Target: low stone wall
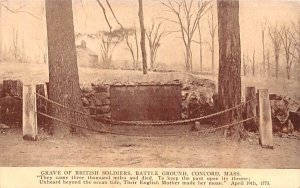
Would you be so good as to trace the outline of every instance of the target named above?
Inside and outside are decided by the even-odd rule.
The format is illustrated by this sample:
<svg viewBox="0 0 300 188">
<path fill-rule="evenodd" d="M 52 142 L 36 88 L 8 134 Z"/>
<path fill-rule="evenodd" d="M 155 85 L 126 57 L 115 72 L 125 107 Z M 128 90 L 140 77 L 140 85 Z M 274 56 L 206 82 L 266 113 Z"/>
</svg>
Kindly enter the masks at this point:
<svg viewBox="0 0 300 188">
<path fill-rule="evenodd" d="M 271 111 L 272 119 L 273 131 L 276 132 L 290 133 L 294 131 L 295 130 L 299 131 L 300 129 L 300 104 L 295 101 L 289 98 L 284 97 L 284 96 L 273 94 L 270 95 Z"/>
<path fill-rule="evenodd" d="M 175 80 L 163 83 L 159 82 L 156 83 L 152 81 L 148 84 L 164 84 L 181 83 L 182 87 L 182 104 L 181 102 L 182 116 L 181 114 L 182 119 L 196 117 L 208 114 L 212 112 L 214 108 L 213 95 L 216 94 L 216 87 L 213 81 L 206 79 L 190 79 L 188 80 Z M 95 115 L 99 118 L 111 118 L 110 93 L 110 85 L 101 83 L 99 84 L 88 84 L 81 86 L 81 97 L 85 112 L 91 115 Z M 1 110 L 15 113 L 16 110 L 21 118 L 22 105 L 20 100 L 11 97 L 22 97 L 22 83 L 19 81 L 4 81 L 5 89 L 1 83 L 0 86 L 0 95 L 1 93 L 0 101 L 4 101 L 1 103 L 7 103 L 5 102 L 13 100 L 15 104 L 20 103 L 17 108 L 13 108 L 13 107 L 2 105 Z M 38 99 L 37 102 L 37 107 L 39 111 L 46 112 L 47 108 L 43 101 Z M 44 95 L 44 89 L 43 85 L 37 85 L 37 93 Z M 113 83 L 116 85 L 123 85 L 128 83 L 117 81 L 119 82 Z M 141 84 L 138 82 L 132 82 L 129 84 Z M 147 84 L 145 81 L 143 84 Z"/>
<path fill-rule="evenodd" d="M 92 115 L 96 115 L 100 118 L 110 118 L 110 86 L 108 85 L 98 85 L 90 84 L 92 85 L 82 87 L 81 89 L 82 93 L 82 100 L 84 107 L 89 114 Z"/>
<path fill-rule="evenodd" d="M 21 125 L 22 119 L 22 100 L 20 100 L 22 96 L 22 82 L 17 80 L 5 80 L 0 85 L 0 123 L 15 124 Z"/>
<path fill-rule="evenodd" d="M 213 113 L 217 111 L 215 102 L 213 99 L 216 94 L 216 87 L 213 81 L 206 79 L 190 79 L 186 80 L 175 80 L 167 82 L 158 82 L 156 83 L 152 81 L 148 84 L 164 84 L 181 83 L 182 88 L 181 92 L 182 96 L 182 101 L 181 105 L 182 113 L 181 115 L 182 119 L 197 117 Z M 22 118 L 22 101 L 19 99 L 22 98 L 22 85 L 21 81 L 11 80 L 0 83 L 0 122 L 7 122 L 14 121 L 21 122 Z M 111 116 L 110 112 L 111 108 L 110 103 L 110 84 L 97 83 L 99 84 L 87 84 L 81 86 L 81 94 L 82 102 L 85 108 L 85 112 L 90 114 L 95 115 L 99 118 L 110 118 Z M 293 129 L 298 130 L 300 129 L 299 121 L 300 113 L 299 104 L 296 102 L 283 96 L 272 94 L 270 95 L 273 123 L 273 128 L 278 131 L 284 130 L 286 126 L 289 130 L 289 126 L 285 122 L 293 124 Z M 37 107 L 39 111 L 45 112 L 47 111 L 47 107 L 44 101 L 37 99 Z M 37 93 L 44 95 L 44 85 L 37 85 Z M 123 85 L 128 83 L 117 81 L 114 85 Z M 132 82 L 129 84 L 141 84 L 138 82 Z M 45 118 L 38 116 L 40 120 Z M 147 82 L 143 82 L 144 85 Z M 12 115 L 6 115 L 10 113 Z"/>
<path fill-rule="evenodd" d="M 161 84 L 159 85 L 176 83 L 180 82 L 182 86 L 182 104 L 181 102 L 182 110 L 182 114 L 181 116 L 183 119 L 209 114 L 214 108 L 213 96 L 216 92 L 216 88 L 214 82 L 210 80 L 204 79 L 200 79 L 196 80 L 183 81 L 175 80 L 169 82 L 163 83 L 155 83 L 151 82 L 150 85 Z M 95 115 L 99 118 L 111 118 L 110 107 L 110 85 L 106 84 L 91 84 L 89 85 L 85 85 L 81 87 L 82 95 L 82 101 L 85 108 L 91 115 Z M 136 82 L 130 84 L 137 85 L 140 83 Z M 123 85 L 122 83 L 118 82 L 117 85 Z M 145 82 L 142 83 L 145 84 Z"/>
</svg>

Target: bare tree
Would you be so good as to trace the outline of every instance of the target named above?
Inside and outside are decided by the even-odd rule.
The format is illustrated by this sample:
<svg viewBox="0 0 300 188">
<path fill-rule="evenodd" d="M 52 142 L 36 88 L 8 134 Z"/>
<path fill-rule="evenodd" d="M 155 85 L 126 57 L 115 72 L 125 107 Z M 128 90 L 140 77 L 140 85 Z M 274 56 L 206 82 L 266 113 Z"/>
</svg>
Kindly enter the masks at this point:
<svg viewBox="0 0 300 188">
<path fill-rule="evenodd" d="M 293 37 L 294 33 L 291 32 L 289 27 L 288 27 L 284 25 L 282 28 L 282 33 L 281 31 L 280 35 L 282 42 L 284 53 L 285 58 L 286 66 L 287 79 L 290 79 L 291 75 L 291 70 L 293 62 L 293 60 L 295 52 L 295 48 L 293 48 Z"/>
<path fill-rule="evenodd" d="M 120 27 L 121 28 L 113 31 L 112 26 L 109 19 L 108 18 L 106 10 L 104 5 L 100 0 L 96 0 L 101 8 L 106 22 L 109 28 L 110 37 L 107 35 L 107 38 L 101 41 L 101 51 L 103 59 L 103 62 L 111 62 L 112 54 L 116 46 L 125 38 L 126 45 L 132 57 L 133 63 L 133 68 L 136 69 L 138 68 L 139 56 L 139 52 L 137 38 L 137 32 L 136 28 L 133 29 L 129 28 L 124 28 L 123 26 L 118 19 L 109 1 L 105 0 L 107 6 L 114 19 Z M 140 8 L 139 9 L 139 13 L 140 21 L 144 22 L 142 17 L 143 17 L 142 2 L 143 1 L 139 1 Z M 136 47 L 136 54 L 134 54 L 134 48 L 132 42 L 130 42 L 129 37 L 134 34 L 135 43 Z M 143 70 L 147 69 L 147 62 L 145 62 L 147 58 L 146 57 L 146 52 L 145 52 L 141 54 L 143 55 L 143 63 L 146 64 L 145 65 Z M 141 35 L 145 34 L 145 29 L 141 29 Z M 118 36 L 112 36 L 118 33 L 115 32 L 117 31 L 122 31 L 120 32 L 119 32 Z M 115 37 L 119 40 L 111 40 Z M 142 42 L 141 43 L 142 53 L 143 51 Z M 142 36 L 142 41 L 145 40 Z"/>
<path fill-rule="evenodd" d="M 137 33 L 137 29 L 135 29 L 134 37 L 135 37 L 136 51 L 136 65 L 135 69 L 139 69 L 139 49 L 138 40 Z"/>
<path fill-rule="evenodd" d="M 266 70 L 266 64 L 265 49 L 265 33 L 267 22 L 267 21 L 266 19 L 262 25 L 261 24 L 262 32 L 262 48 L 263 52 L 262 50 L 263 55 L 262 53 L 263 57 L 263 75 L 265 74 Z"/>
<path fill-rule="evenodd" d="M 10 7 L 7 5 L 7 1 L 1 0 L 0 1 L 0 24 L 1 24 L 3 19 L 2 15 L 2 11 L 5 10 L 13 14 L 25 14 L 30 16 L 36 19 L 40 20 L 42 19 L 31 12 L 27 10 L 25 10 L 25 6 L 27 5 L 21 5 L 20 7 L 14 8 Z M 15 42 L 18 41 L 17 38 L 16 33 L 15 33 L 17 30 L 18 29 L 13 29 L 13 37 L 14 39 L 13 44 L 13 56 L 16 58 L 17 55 L 21 55 L 19 54 L 17 54 Z M 2 27 L 0 27 L 0 59 L 2 58 L 3 54 L 2 49 L 3 45 L 2 42 L 3 38 L 2 33 Z M 19 48 L 18 50 L 20 50 Z"/>
<path fill-rule="evenodd" d="M 12 34 L 13 36 L 13 42 L 12 53 L 15 60 L 17 60 L 19 58 L 20 54 L 19 39 L 19 34 L 18 29 L 13 28 Z"/>
<path fill-rule="evenodd" d="M 115 49 L 126 37 L 126 32 L 125 30 L 121 28 L 122 29 L 113 30 L 108 32 L 104 31 L 98 32 L 97 34 L 93 35 L 92 34 L 92 38 L 97 38 L 100 42 L 100 50 L 102 57 L 102 61 L 104 68 L 110 68 L 112 61 L 112 59 L 113 53 Z"/>
<path fill-rule="evenodd" d="M 179 26 L 179 30 L 174 32 L 180 32 L 185 48 L 185 57 L 186 71 L 188 72 L 192 72 L 192 47 L 193 37 L 198 24 L 200 19 L 206 12 L 209 9 L 210 1 L 202 1 L 201 4 L 195 12 L 192 8 L 194 4 L 194 1 L 192 0 L 188 3 L 187 0 L 175 1 L 168 0 L 160 3 L 164 6 L 171 12 L 176 16 L 176 20 L 171 19 L 167 18 L 161 18 L 175 24 Z"/>
<path fill-rule="evenodd" d="M 106 0 L 106 3 L 110 10 L 110 11 L 112 14 L 115 20 L 122 29 L 123 27 L 121 23 L 120 23 L 115 14 L 113 10 L 111 5 L 110 4 L 108 0 Z"/>
<path fill-rule="evenodd" d="M 143 72 L 143 74 L 147 74 L 148 73 L 147 62 L 147 58 L 145 42 L 145 37 L 146 39 L 145 35 L 146 35 L 144 23 L 143 5 L 143 0 L 139 0 L 139 14 L 138 12 L 140 24 L 141 36 L 141 43 L 140 41 L 142 56 Z"/>
<path fill-rule="evenodd" d="M 270 52 L 268 48 L 267 57 L 267 61 L 268 73 L 268 77 L 271 77 L 271 73 L 270 60 Z"/>
<path fill-rule="evenodd" d="M 247 55 L 247 60 L 248 64 L 252 67 L 250 67 L 252 71 L 250 72 L 252 72 L 252 76 L 255 76 L 255 71 L 256 73 L 255 67 L 256 63 L 255 62 L 255 49 L 252 54 L 252 58 L 251 60 L 248 54 Z"/>
<path fill-rule="evenodd" d="M 291 36 L 293 37 L 292 43 L 294 50 L 295 48 L 296 54 L 295 52 L 294 56 L 296 59 L 298 63 L 299 66 L 300 64 L 300 19 L 299 19 L 297 24 L 295 23 L 293 23 L 293 29 L 294 35 Z"/>
<path fill-rule="evenodd" d="M 201 17 L 198 22 L 198 27 L 199 43 L 199 55 L 200 69 L 200 73 L 204 72 L 203 71 L 203 61 L 202 46 L 203 42 L 202 41 L 201 26 L 200 21 L 201 23 Z M 198 5 L 198 10 L 202 9 L 201 8 L 201 4 L 199 0 Z"/>
<path fill-rule="evenodd" d="M 15 14 L 21 14 L 23 13 L 28 15 L 36 19 L 40 20 L 42 19 L 31 12 L 27 10 L 25 10 L 25 5 L 21 5 L 21 6 L 14 9 L 6 5 L 7 4 L 3 3 L 7 1 L 0 1 L 0 7 L 2 7 L 9 12 Z"/>
<path fill-rule="evenodd" d="M 100 0 L 96 0 L 101 8 L 106 22 L 109 28 L 109 31 L 112 31 L 112 27 L 108 19 L 105 7 L 104 6 L 101 2 Z"/>
<path fill-rule="evenodd" d="M 146 35 L 148 40 L 150 51 L 150 67 L 152 71 L 156 65 L 156 59 L 158 50 L 161 45 L 161 41 L 167 34 L 167 32 L 161 29 L 162 22 L 160 22 L 156 25 L 155 21 L 153 19 L 152 22 L 151 28 L 148 28 L 147 32 L 146 30 Z"/>
<path fill-rule="evenodd" d="M 219 58 L 219 65 L 218 88 L 218 99 L 220 110 L 231 108 L 241 103 L 241 47 L 240 38 L 239 15 L 239 1 L 217 1 L 218 17 L 218 28 L 219 50 L 220 53 Z M 241 117 L 240 110 L 234 110 L 225 114 L 221 120 L 224 124 L 236 122 L 240 121 Z M 243 128 L 241 124 L 237 126 L 229 128 L 233 134 L 235 138 L 243 137 Z M 224 134 L 227 135 L 227 128 Z"/>
<path fill-rule="evenodd" d="M 20 56 L 20 62 L 23 63 L 27 63 L 28 61 L 27 57 L 26 56 L 25 46 L 24 37 L 22 37 L 21 49 Z"/>
<path fill-rule="evenodd" d="M 29 11 L 25 10 L 25 5 L 23 5 L 14 9 L 8 6 L 6 2 L 8 1 L 0 0 L 0 25 L 2 25 L 2 19 L 3 21 L 2 12 L 3 11 L 2 7 L 5 8 L 3 9 L 13 14 L 26 14 L 36 19 L 40 20 L 40 18 L 34 14 Z M 3 44 L 2 45 L 3 40 L 2 31 L 2 27 L 0 27 L 0 59 L 2 58 L 3 54 L 2 50 Z"/>
<path fill-rule="evenodd" d="M 139 53 L 139 48 L 137 42 L 137 33 L 136 28 L 128 28 L 130 29 L 126 29 L 126 34 L 125 39 L 127 48 L 130 53 L 132 58 L 133 67 L 136 71 L 138 69 Z M 131 36 L 134 35 L 134 42 L 130 41 L 130 36 Z"/>
<path fill-rule="evenodd" d="M 210 48 L 211 53 L 212 69 L 212 74 L 215 74 L 215 65 L 214 58 L 215 52 L 214 54 L 215 50 L 215 38 L 216 34 L 217 24 L 214 23 L 214 20 L 213 9 L 211 9 L 211 19 L 208 20 L 209 32 L 209 33 L 211 37 L 211 43 L 208 43 L 208 44 Z"/>
<path fill-rule="evenodd" d="M 99 3 L 98 4 L 101 8 L 106 22 L 109 28 L 109 31 L 113 31 L 111 30 L 113 29 L 111 24 L 108 18 L 106 10 L 104 6 L 101 1 L 102 0 L 95 0 Z M 116 14 L 115 14 L 113 9 L 109 1 L 107 0 L 105 0 L 111 14 L 113 15 L 114 19 L 121 28 L 123 28 L 122 24 L 119 21 L 116 16 Z"/>
<path fill-rule="evenodd" d="M 275 77 L 278 78 L 279 66 L 279 61 L 281 46 L 282 45 L 281 34 L 282 31 L 277 26 L 269 27 L 269 34 L 272 41 L 274 54 L 275 60 Z"/>
</svg>

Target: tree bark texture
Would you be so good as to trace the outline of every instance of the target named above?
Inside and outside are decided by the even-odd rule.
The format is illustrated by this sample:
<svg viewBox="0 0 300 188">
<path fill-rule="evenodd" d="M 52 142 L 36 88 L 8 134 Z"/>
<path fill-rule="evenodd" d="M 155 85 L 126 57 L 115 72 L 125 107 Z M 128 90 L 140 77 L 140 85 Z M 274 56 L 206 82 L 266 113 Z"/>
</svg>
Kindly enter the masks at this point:
<svg viewBox="0 0 300 188">
<path fill-rule="evenodd" d="M 246 62 L 244 54 L 243 55 L 243 68 L 244 76 L 246 76 L 247 75 L 247 71 Z"/>
<path fill-rule="evenodd" d="M 0 61 L 3 57 L 2 50 L 2 27 L 0 27 Z M 2 26 L 2 7 L 0 3 L 0 26 Z"/>
<path fill-rule="evenodd" d="M 239 1 L 217 1 L 218 15 L 218 25 L 219 47 L 219 68 L 218 87 L 219 105 L 222 110 L 233 107 L 241 103 L 241 50 L 240 37 L 239 14 Z M 234 110 L 225 114 L 222 118 L 222 123 L 225 124 L 233 122 L 236 122 L 240 120 L 241 114 L 239 110 Z M 242 126 L 235 126 L 236 129 L 240 130 Z M 238 130 L 233 132 L 239 132 Z"/>
<path fill-rule="evenodd" d="M 83 107 L 80 95 L 79 77 L 78 72 L 76 51 L 73 20 L 72 0 L 46 0 L 46 19 L 47 27 L 48 47 L 49 69 L 49 99 L 57 102 L 75 110 L 82 111 Z M 49 114 L 64 121 L 72 123 L 81 124 L 81 126 L 85 126 L 84 122 L 79 120 L 75 113 L 68 111 L 70 110 L 63 109 L 55 105 L 50 105 Z M 49 131 L 57 135 L 61 135 L 68 134 L 70 130 L 69 128 L 62 128 L 66 126 L 59 122 L 52 119 Z M 75 131 L 74 126 L 71 130 Z"/>
<path fill-rule="evenodd" d="M 138 12 L 140 24 L 141 36 L 141 43 L 140 41 L 142 55 L 143 69 L 143 74 L 147 74 L 148 73 L 147 62 L 147 58 L 145 42 L 145 28 L 144 23 L 143 6 L 143 1 L 141 0 L 139 0 L 139 14 Z"/>
</svg>

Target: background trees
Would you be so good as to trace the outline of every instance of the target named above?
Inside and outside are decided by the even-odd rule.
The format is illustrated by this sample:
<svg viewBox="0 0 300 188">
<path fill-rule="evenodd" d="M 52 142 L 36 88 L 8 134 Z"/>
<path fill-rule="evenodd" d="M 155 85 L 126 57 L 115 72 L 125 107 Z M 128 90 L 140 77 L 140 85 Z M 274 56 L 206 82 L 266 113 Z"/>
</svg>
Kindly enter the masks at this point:
<svg viewBox="0 0 300 188">
<path fill-rule="evenodd" d="M 18 30 L 18 28 L 13 28 L 12 31 L 12 38 L 13 38 L 11 47 L 10 52 L 14 59 L 19 61 L 23 63 L 25 63 L 29 62 L 28 58 L 26 55 L 25 51 L 25 47 L 24 38 L 22 37 L 20 41 L 20 36 Z M 29 16 L 35 19 L 40 20 L 40 17 L 37 16 L 31 12 L 25 9 L 26 4 L 16 7 L 18 8 L 13 8 L 9 6 L 8 5 L 8 1 L 4 0 L 0 0 L 0 26 L 2 26 L 3 20 L 6 21 L 3 18 L 3 13 L 2 15 L 3 10 L 5 10 L 11 14 L 19 15 L 20 14 L 24 14 Z M 2 59 L 4 55 L 3 50 L 3 36 L 2 32 L 3 28 L 1 27 L 0 28 L 0 60 Z M 21 40 L 21 44 L 20 46 L 20 42 Z"/>
<path fill-rule="evenodd" d="M 196 5 L 195 4 L 193 0 L 188 2 L 187 0 L 182 0 L 178 2 L 176 1 L 167 0 L 167 2 L 161 2 L 163 6 L 165 6 L 171 14 L 172 13 L 175 17 L 175 19 L 163 18 L 161 18 L 177 25 L 179 28 L 179 30 L 174 32 L 178 32 L 181 34 L 181 38 L 185 47 L 185 54 L 184 52 L 185 59 L 186 71 L 188 72 L 192 72 L 192 56 L 193 58 L 192 51 L 192 45 L 193 37 L 199 23 L 200 18 L 204 15 L 209 8 L 210 2 L 211 1 L 203 1 L 202 0 L 201 5 L 198 5 L 198 9 L 194 9 L 192 8 Z"/>
<path fill-rule="evenodd" d="M 147 29 L 146 35 L 148 40 L 150 51 L 150 69 L 152 70 L 155 68 L 156 64 L 156 59 L 158 50 L 161 45 L 161 42 L 164 37 L 168 34 L 167 32 L 161 29 L 162 22 L 159 22 L 157 25 L 154 20 L 152 20 L 152 24 L 150 28 Z"/>
<path fill-rule="evenodd" d="M 275 77 L 278 78 L 279 66 L 280 51 L 282 43 L 281 36 L 281 32 L 282 32 L 278 27 L 277 25 L 272 27 L 269 27 L 269 35 L 272 41 L 273 49 L 275 60 Z"/>
<path fill-rule="evenodd" d="M 293 38 L 294 33 L 291 32 L 290 28 L 284 25 L 282 28 L 282 32 L 280 34 L 280 38 L 282 42 L 282 45 L 284 53 L 285 58 L 286 68 L 287 79 L 290 79 L 291 75 L 291 70 L 293 62 L 295 52 L 295 48 L 292 48 Z"/>
<path fill-rule="evenodd" d="M 135 26 L 134 28 L 130 28 L 126 29 L 126 37 L 125 35 L 126 44 L 127 48 L 131 55 L 132 59 L 133 69 L 136 70 L 139 68 L 139 49 L 137 35 L 137 30 Z M 135 41 L 130 40 L 130 36 L 133 36 L 133 40 Z"/>
<path fill-rule="evenodd" d="M 97 31 L 106 31 L 115 30 L 121 28 L 121 23 L 128 28 L 134 28 L 134 23 L 138 22 L 138 1 L 134 1 L 129 3 L 123 3 L 119 7 L 116 1 L 106 0 L 98 0 L 88 1 L 82 0 L 74 3 L 75 27 L 76 32 L 83 33 L 94 33 Z M 273 49 L 267 28 L 275 26 L 276 21 L 279 28 L 284 24 L 290 27 L 290 31 L 294 29 L 290 23 L 293 22 L 297 23 L 296 17 L 283 18 L 281 14 L 278 18 L 272 17 L 271 12 L 265 5 L 269 3 L 262 3 L 263 8 L 267 14 L 259 14 L 252 20 L 256 20 L 259 24 L 248 26 L 251 21 L 247 22 L 245 15 L 242 15 L 241 25 L 245 28 L 249 27 L 248 31 L 242 30 L 242 38 L 248 40 L 242 46 L 248 49 L 244 51 L 245 56 L 249 50 L 249 54 L 252 58 L 252 49 L 256 49 L 256 53 L 257 73 L 262 73 L 267 71 L 267 52 L 270 47 L 270 58 L 271 72 L 274 74 L 275 65 Z M 167 36 L 162 46 L 160 46 L 156 61 L 161 62 L 160 69 L 165 69 L 182 70 L 186 69 L 185 54 L 186 49 L 182 39 L 179 25 L 172 22 L 163 22 L 161 28 L 165 28 L 172 31 L 177 30 L 176 34 Z M 207 43 L 211 44 L 211 39 L 207 20 L 211 21 L 211 15 L 209 10 L 206 15 L 202 16 L 197 27 L 193 40 L 202 41 L 196 45 L 191 45 L 193 55 L 191 59 L 198 64 L 192 64 L 193 70 L 197 71 L 203 68 L 205 72 L 210 71 L 211 64 L 210 63 L 211 55 L 209 46 Z M 43 9 L 32 9 L 34 3 L 28 2 L 21 4 L 14 3 L 10 0 L 1 0 L 1 7 L 4 16 L 16 15 L 15 17 L 25 16 L 27 21 L 31 20 L 35 22 L 40 22 L 42 26 L 44 21 Z M 158 1 L 143 0 L 145 12 L 145 28 L 151 28 L 151 19 L 153 19 L 158 23 L 160 22 L 159 18 L 163 17 L 178 22 L 176 15 Z M 44 54 L 41 53 L 32 57 L 31 52 L 36 52 L 36 49 L 31 50 L 32 46 L 39 46 L 44 47 L 41 41 L 36 45 L 29 45 L 28 34 L 18 27 L 23 27 L 21 23 L 10 26 L 9 30 L 10 34 L 5 31 L 4 37 L 3 50 L 9 52 L 10 48 L 13 49 L 12 41 L 12 26 L 19 32 L 19 46 L 21 51 L 22 45 L 22 38 L 25 37 L 24 44 L 26 48 L 25 52 L 30 56 L 31 60 L 40 59 L 40 63 Z M 117 57 L 113 60 L 116 64 L 115 68 L 120 67 L 127 61 L 133 66 L 132 53 L 128 48 L 125 39 L 115 49 L 116 54 L 120 52 L 123 54 Z M 279 57 L 279 77 L 283 76 L 286 77 L 286 68 L 285 57 L 283 51 L 283 46 L 281 46 L 281 51 Z M 194 20 L 197 11 L 201 6 L 201 0 L 185 0 L 188 6 L 193 1 L 192 11 Z M 129 35 L 128 39 L 134 49 L 135 59 L 137 55 L 135 47 L 135 39 L 134 35 Z M 148 53 L 148 66 L 151 67 L 150 48 L 146 35 L 146 49 Z M 100 62 L 102 58 L 100 50 L 90 46 L 90 39 L 86 45 L 93 51 L 98 52 Z M 171 55 L 168 51 L 171 45 L 176 45 L 176 57 Z M 292 67 L 298 68 L 297 58 L 295 57 Z M 177 3 L 173 0 L 170 1 L 177 10 Z M 140 30 L 137 26 L 138 42 L 140 39 Z M 295 79 L 295 71 L 291 70 L 291 77 Z M 215 50 L 214 58 L 216 59 L 218 55 L 218 50 Z M 152 5 L 157 12 L 149 11 Z M 184 15 L 183 3 L 180 14 Z M 99 1 L 105 10 L 105 16 L 103 9 L 98 3 Z M 187 22 L 184 16 L 182 18 L 184 24 Z M 264 32 L 264 45 L 261 38 Z M 214 13 L 214 22 L 218 21 Z M 95 12 L 90 11 L 92 5 Z M 212 10 L 216 13 L 216 8 L 214 6 Z M 256 42 L 250 43 L 251 38 Z M 163 2 L 168 5 L 168 0 Z M 8 26 L 8 21 L 3 23 Z M 177 1 L 180 4 L 183 0 Z M 40 37 L 40 32 L 36 38 Z M 130 8 L 130 12 L 126 13 Z M 295 56 L 299 54 L 295 52 Z M 242 2 L 243 5 L 247 3 Z M 199 27 L 201 31 L 199 34 Z"/>
<path fill-rule="evenodd" d="M 105 68 L 109 68 L 111 67 L 112 59 L 113 54 L 116 47 L 125 39 L 127 35 L 126 31 L 121 28 L 121 29 L 114 30 L 110 31 L 107 32 L 107 31 L 98 32 L 97 34 L 91 36 L 98 39 L 100 46 L 100 50 L 102 59 L 103 67 Z"/>
<path fill-rule="evenodd" d="M 198 22 L 198 28 L 199 44 L 199 57 L 200 69 L 200 73 L 204 72 L 203 71 L 203 53 L 202 44 L 203 44 L 202 40 L 201 25 L 200 23 L 201 19 L 201 17 Z M 198 10 L 202 9 L 201 8 L 201 4 L 202 3 L 198 2 Z"/>
<path fill-rule="evenodd" d="M 214 18 L 213 10 L 211 8 L 211 17 L 208 21 L 209 33 L 211 38 L 211 42 L 210 43 L 208 42 L 209 47 L 211 52 L 211 64 L 212 74 L 215 74 L 215 61 L 214 63 L 215 55 L 215 41 L 217 25 L 216 23 L 215 25 Z"/>
<path fill-rule="evenodd" d="M 266 21 L 262 24 L 261 29 L 262 27 L 262 49 L 263 63 L 262 61 L 263 65 L 263 69 L 262 72 L 263 70 L 263 75 L 265 75 L 266 71 L 266 61 L 265 46 L 265 33 L 267 22 L 267 20 L 264 20 Z"/>
<path fill-rule="evenodd" d="M 296 53 L 292 55 L 294 56 L 296 63 L 297 61 L 298 66 L 300 66 L 300 17 L 298 21 L 299 22 L 293 23 L 292 27 L 292 31 L 294 34 L 292 36 L 292 47 L 294 48 L 295 52 Z"/>
</svg>

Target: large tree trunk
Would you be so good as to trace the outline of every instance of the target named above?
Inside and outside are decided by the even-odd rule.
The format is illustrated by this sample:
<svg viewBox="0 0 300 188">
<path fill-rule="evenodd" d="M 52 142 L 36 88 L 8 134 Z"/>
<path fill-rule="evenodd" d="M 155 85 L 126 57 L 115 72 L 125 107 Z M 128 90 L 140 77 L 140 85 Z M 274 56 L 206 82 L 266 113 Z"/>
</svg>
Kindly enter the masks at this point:
<svg viewBox="0 0 300 188">
<path fill-rule="evenodd" d="M 140 42 L 142 54 L 143 70 L 143 74 L 147 74 L 148 73 L 147 64 L 147 58 L 145 42 L 145 28 L 144 24 L 143 7 L 143 1 L 141 0 L 139 0 L 139 14 L 138 12 L 140 24 L 141 36 L 141 42 Z"/>
<path fill-rule="evenodd" d="M 218 87 L 219 105 L 221 110 L 233 107 L 241 103 L 241 52 L 240 37 L 239 14 L 239 1 L 217 1 L 218 15 L 219 54 L 219 68 Z M 238 110 L 233 110 L 226 114 L 221 119 L 223 124 L 225 124 L 239 121 L 241 116 L 240 111 Z M 231 129 L 234 133 L 241 133 L 242 128 L 241 124 Z"/>
<path fill-rule="evenodd" d="M 72 0 L 46 0 L 46 17 L 47 27 L 48 47 L 49 69 L 49 99 L 62 104 L 75 110 L 82 111 L 83 108 L 80 96 L 80 91 L 78 70 L 75 43 L 72 6 Z M 49 114 L 64 121 L 72 123 L 81 124 L 81 126 L 85 126 L 74 113 L 71 113 L 55 105 L 50 105 Z M 51 121 L 50 129 L 52 133 L 59 136 L 64 135 L 69 133 L 71 130 L 61 123 L 56 120 Z M 74 127 L 71 131 L 75 131 Z"/>
<path fill-rule="evenodd" d="M 2 6 L 0 2 L 0 61 L 3 57 L 2 48 Z"/>
</svg>

